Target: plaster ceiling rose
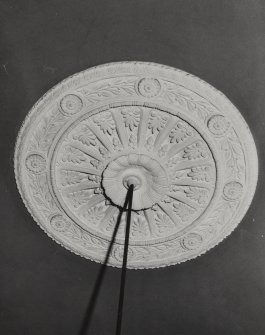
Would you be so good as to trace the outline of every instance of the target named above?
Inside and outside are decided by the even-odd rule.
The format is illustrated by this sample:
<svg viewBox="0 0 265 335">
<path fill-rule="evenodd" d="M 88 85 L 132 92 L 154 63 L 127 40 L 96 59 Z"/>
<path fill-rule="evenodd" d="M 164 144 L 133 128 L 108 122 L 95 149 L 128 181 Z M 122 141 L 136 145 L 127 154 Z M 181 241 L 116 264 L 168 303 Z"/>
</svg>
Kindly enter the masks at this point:
<svg viewBox="0 0 265 335">
<path fill-rule="evenodd" d="M 15 170 L 18 188 L 27 208 L 35 220 L 52 239 L 75 253 L 98 262 L 103 262 L 112 234 L 120 208 L 123 204 L 128 187 L 132 182 L 135 186 L 128 261 L 128 268 L 152 268 L 176 264 L 197 257 L 216 245 L 232 232 L 244 216 L 253 198 L 257 180 L 258 169 L 256 148 L 246 122 L 232 103 L 221 93 L 205 82 L 183 71 L 157 64 L 140 62 L 122 62 L 97 66 L 68 78 L 54 87 L 37 102 L 26 118 L 18 137 L 15 154 Z M 125 219 L 124 215 L 109 261 L 110 265 L 122 266 Z"/>
</svg>

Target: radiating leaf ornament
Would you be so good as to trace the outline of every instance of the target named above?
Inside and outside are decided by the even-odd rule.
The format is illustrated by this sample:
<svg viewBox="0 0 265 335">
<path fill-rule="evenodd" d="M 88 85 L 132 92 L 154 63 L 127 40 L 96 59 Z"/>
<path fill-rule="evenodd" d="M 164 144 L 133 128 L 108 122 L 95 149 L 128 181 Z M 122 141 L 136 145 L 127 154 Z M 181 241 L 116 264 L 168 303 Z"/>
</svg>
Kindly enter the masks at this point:
<svg viewBox="0 0 265 335">
<path fill-rule="evenodd" d="M 190 160 L 194 160 L 203 157 L 201 158 L 206 158 L 208 154 L 208 152 L 206 148 L 202 143 L 203 142 L 199 141 L 194 144 L 185 148 L 183 158 L 186 158 Z"/>
<path fill-rule="evenodd" d="M 170 142 L 173 143 L 175 142 L 176 143 L 182 142 L 187 137 L 192 135 L 192 131 L 190 127 L 188 129 L 182 122 L 178 122 L 176 126 L 172 129 L 170 135 L 169 134 L 170 140 Z"/>
<path fill-rule="evenodd" d="M 166 122 L 168 118 L 162 115 L 160 115 L 154 111 L 152 111 L 150 117 L 150 119 L 148 124 L 148 128 L 151 129 L 151 130 L 153 134 L 157 131 L 159 131 L 164 127 Z"/>
<path fill-rule="evenodd" d="M 137 239 L 145 239 L 148 235 L 148 230 L 146 221 L 143 216 L 137 215 L 134 219 L 132 224 L 131 233 L 132 237 L 136 238 Z"/>
<path fill-rule="evenodd" d="M 126 109 L 121 112 L 123 116 L 124 122 L 126 127 L 130 127 L 128 128 L 132 131 L 134 127 L 137 127 L 140 120 L 140 116 L 139 111 L 135 110 L 127 111 Z"/>
<path fill-rule="evenodd" d="M 97 224 L 99 220 L 103 218 L 105 210 L 105 207 L 102 205 L 98 206 L 93 207 L 86 211 L 86 213 L 84 215 L 85 218 L 93 225 Z"/>
<path fill-rule="evenodd" d="M 84 127 L 83 132 L 80 134 L 76 135 L 75 134 L 73 138 L 80 141 L 82 144 L 86 144 L 88 146 L 90 145 L 95 146 L 96 144 L 96 137 L 92 132 L 87 129 L 87 127 Z"/>
<path fill-rule="evenodd" d="M 194 167 L 190 169 L 192 170 L 188 173 L 188 177 L 189 177 L 193 178 L 191 179 L 197 181 L 209 182 L 211 177 L 210 175 L 211 169 L 209 166 L 201 166 L 199 167 Z"/>
<path fill-rule="evenodd" d="M 71 146 L 67 146 L 65 149 L 65 154 L 62 160 L 64 162 L 68 162 L 80 164 L 80 163 L 85 161 L 86 159 L 86 158 L 83 153 L 79 150 Z"/>
<path fill-rule="evenodd" d="M 158 228 L 158 229 L 160 233 L 164 233 L 166 231 L 171 229 L 173 224 L 173 223 L 170 219 L 165 213 L 159 212 L 158 212 L 156 217 L 156 221 Z"/>
<path fill-rule="evenodd" d="M 61 180 L 62 186 L 67 186 L 77 184 L 81 182 L 82 181 L 86 180 L 87 177 L 86 174 L 81 173 L 76 171 L 62 170 L 61 171 Z"/>
<path fill-rule="evenodd" d="M 115 128 L 115 125 L 110 113 L 108 113 L 103 116 L 100 116 L 94 117 L 94 121 L 100 128 L 103 132 L 104 134 L 109 133 L 107 134 L 112 135 L 113 132 Z"/>
<path fill-rule="evenodd" d="M 192 216 L 196 211 L 195 209 L 188 206 L 182 203 L 174 203 L 173 208 L 174 206 L 174 211 L 184 222 L 188 220 L 191 214 Z"/>
<path fill-rule="evenodd" d="M 204 188 L 190 187 L 188 189 L 184 191 L 187 197 L 188 197 L 194 200 L 200 204 L 204 204 L 207 200 L 209 194 L 207 189 Z"/>
</svg>

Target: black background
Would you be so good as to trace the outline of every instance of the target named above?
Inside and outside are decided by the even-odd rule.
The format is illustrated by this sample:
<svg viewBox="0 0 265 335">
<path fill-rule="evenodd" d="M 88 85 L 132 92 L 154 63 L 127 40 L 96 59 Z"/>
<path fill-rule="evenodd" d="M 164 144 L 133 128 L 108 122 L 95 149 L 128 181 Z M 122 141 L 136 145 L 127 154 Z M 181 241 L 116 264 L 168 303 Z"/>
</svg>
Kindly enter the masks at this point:
<svg viewBox="0 0 265 335">
<path fill-rule="evenodd" d="M 154 270 L 132 270 L 128 272 L 123 330 L 126 335 L 144 334 L 161 335 L 209 335 L 265 335 L 265 213 L 264 198 L 265 120 L 264 112 L 265 62 L 265 2 L 261 0 L 184 0 L 101 1 L 77 0 L 40 0 L 0 1 L 1 17 L 1 91 L 0 115 L 1 119 L 0 142 L 1 150 L 0 269 L 0 333 L 4 335 L 77 335 L 100 266 L 73 254 L 53 242 L 33 221 L 23 205 L 16 188 L 13 170 L 13 153 L 16 136 L 22 121 L 31 107 L 46 91 L 66 77 L 89 67 L 106 62 L 128 60 L 151 61 L 176 67 L 197 75 L 223 92 L 239 109 L 248 123 L 255 139 L 259 155 L 260 176 L 255 197 L 247 215 L 232 235 L 208 253 L 192 261 L 176 266 Z M 90 335 L 114 334 L 119 286 L 120 270 L 109 267 L 94 316 Z"/>
</svg>

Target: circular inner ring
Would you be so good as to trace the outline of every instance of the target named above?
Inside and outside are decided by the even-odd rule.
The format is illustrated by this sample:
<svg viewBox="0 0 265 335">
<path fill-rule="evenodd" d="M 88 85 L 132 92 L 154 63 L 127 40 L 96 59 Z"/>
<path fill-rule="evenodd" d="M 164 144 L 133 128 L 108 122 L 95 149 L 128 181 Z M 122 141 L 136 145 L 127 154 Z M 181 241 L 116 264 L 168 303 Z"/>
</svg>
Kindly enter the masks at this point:
<svg viewBox="0 0 265 335">
<path fill-rule="evenodd" d="M 132 208 L 134 212 L 131 237 L 132 243 L 141 243 L 147 241 L 154 243 L 178 234 L 183 230 L 187 230 L 202 214 L 208 206 L 213 196 L 216 179 L 215 160 L 204 137 L 189 123 L 183 119 L 164 110 L 140 105 L 136 106 L 123 105 L 114 107 L 84 116 L 71 125 L 58 142 L 53 158 L 53 189 L 58 199 L 69 217 L 73 218 L 83 228 L 102 238 L 110 238 L 112 229 L 119 212 L 119 207 L 123 207 L 129 185 L 133 183 L 135 187 Z M 118 238 L 123 238 L 118 234 Z"/>
<path fill-rule="evenodd" d="M 114 203 L 119 206 L 123 206 L 128 187 L 133 184 L 135 187 L 132 208 L 135 210 L 139 210 L 152 207 L 153 205 L 162 200 L 168 189 L 168 179 L 166 171 L 158 161 L 144 154 L 127 154 L 119 157 L 110 162 L 103 173 L 103 181 L 102 183 L 106 194 L 112 201 Z"/>
</svg>

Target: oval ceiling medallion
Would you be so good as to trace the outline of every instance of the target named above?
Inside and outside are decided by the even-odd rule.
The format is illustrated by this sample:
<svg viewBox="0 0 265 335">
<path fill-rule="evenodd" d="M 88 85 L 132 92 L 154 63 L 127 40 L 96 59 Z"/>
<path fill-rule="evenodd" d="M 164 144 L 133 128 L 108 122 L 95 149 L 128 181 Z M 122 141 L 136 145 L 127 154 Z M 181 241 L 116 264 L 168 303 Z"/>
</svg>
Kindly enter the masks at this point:
<svg viewBox="0 0 265 335">
<path fill-rule="evenodd" d="M 128 261 L 128 268 L 150 268 L 176 264 L 196 257 L 218 244 L 233 231 L 245 214 L 253 197 L 257 180 L 257 155 L 255 145 L 247 125 L 239 112 L 225 96 L 205 82 L 183 71 L 161 65 L 139 62 L 123 62 L 103 65 L 92 68 L 68 78 L 56 86 L 41 98 L 28 115 L 19 134 L 15 154 L 15 169 L 18 187 L 25 204 L 33 217 L 49 236 L 68 249 L 80 255 L 102 263 L 109 245 L 120 208 L 124 202 L 128 187 L 132 182 L 135 186 Z M 123 252 L 125 219 L 124 215 L 108 264 L 121 267 Z"/>
</svg>

